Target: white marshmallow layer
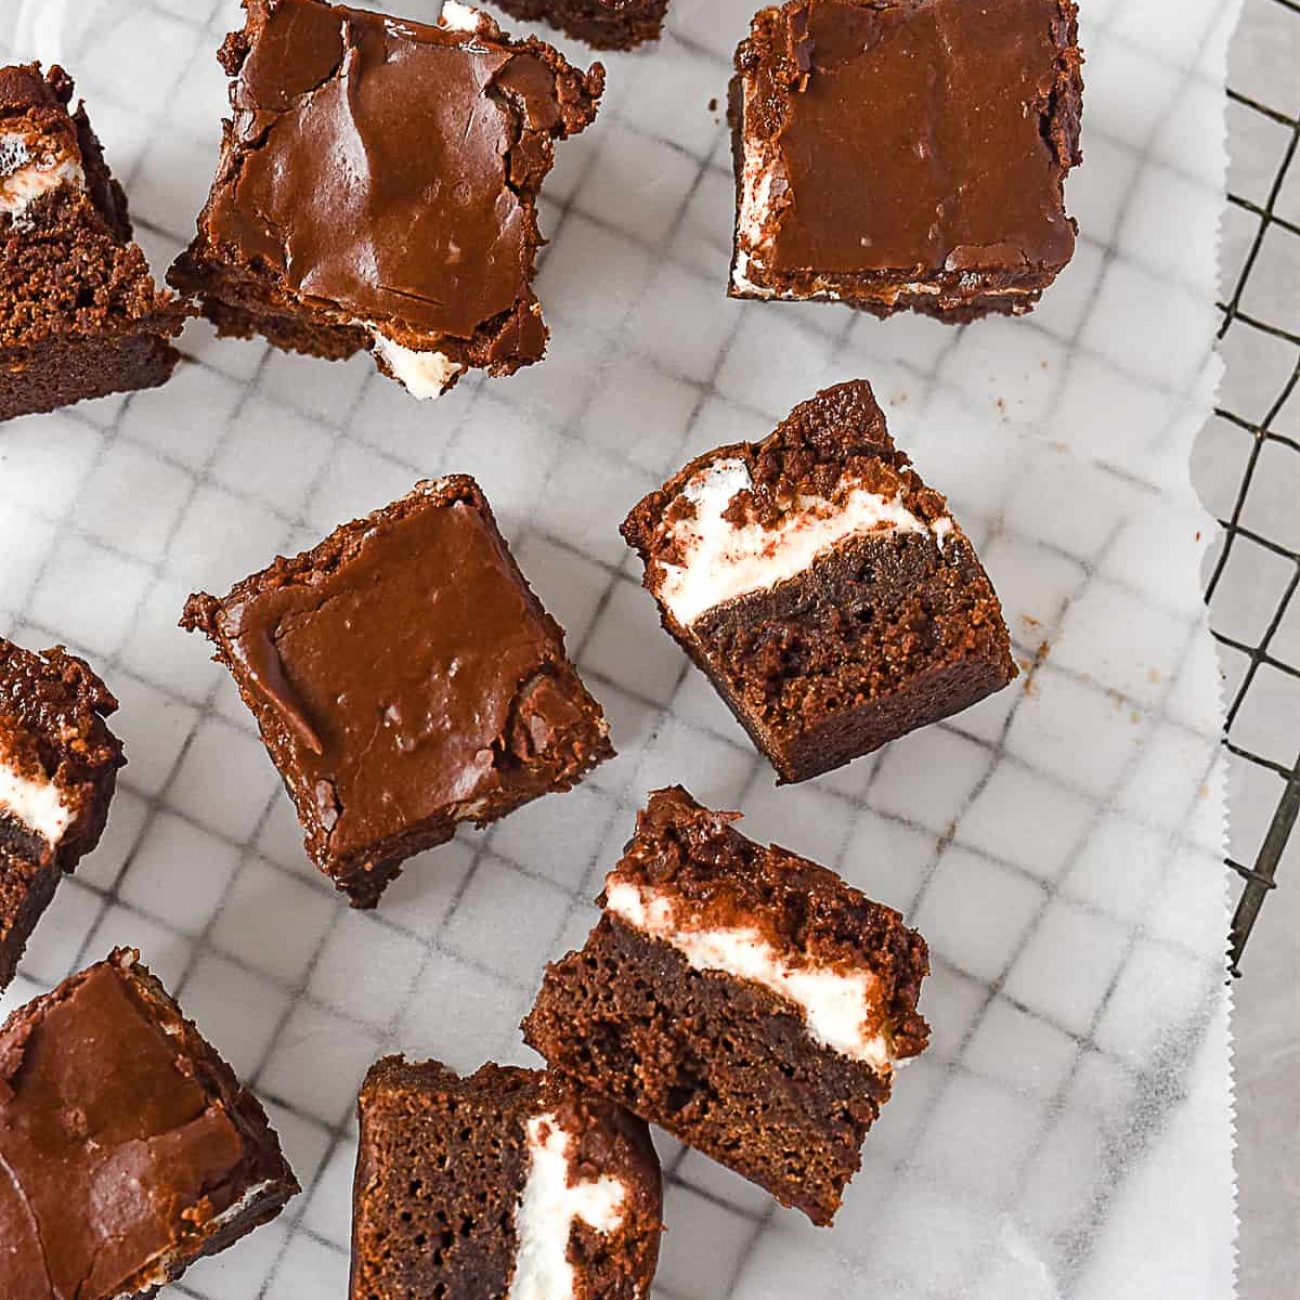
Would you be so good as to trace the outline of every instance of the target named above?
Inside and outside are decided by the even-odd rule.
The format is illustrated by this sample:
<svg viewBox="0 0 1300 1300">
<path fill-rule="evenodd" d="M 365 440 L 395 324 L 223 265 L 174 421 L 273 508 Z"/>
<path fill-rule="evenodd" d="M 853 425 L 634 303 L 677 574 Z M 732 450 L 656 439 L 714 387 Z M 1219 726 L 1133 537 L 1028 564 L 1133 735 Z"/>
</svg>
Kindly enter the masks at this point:
<svg viewBox="0 0 1300 1300">
<path fill-rule="evenodd" d="M 25 219 L 28 209 L 43 195 L 64 186 L 85 189 L 85 175 L 79 160 L 71 155 L 46 160 L 32 157 L 30 137 L 20 132 L 0 133 L 0 212 L 6 213 L 18 224 Z"/>
<path fill-rule="evenodd" d="M 375 350 L 385 361 L 394 375 L 412 395 L 421 400 L 428 400 L 440 396 L 464 367 L 439 351 L 419 351 L 406 348 L 394 342 L 373 326 L 371 331 L 375 341 Z"/>
<path fill-rule="evenodd" d="M 438 20 L 440 25 L 448 30 L 470 32 L 479 31 L 483 24 L 483 15 L 477 10 L 456 0 L 445 0 Z"/>
<path fill-rule="evenodd" d="M 662 580 L 658 596 L 680 626 L 687 626 L 711 608 L 735 598 L 772 587 L 807 570 L 818 555 L 851 538 L 873 532 L 932 533 L 939 545 L 951 530 L 953 522 L 945 516 L 930 526 L 913 514 L 897 496 L 890 499 L 856 486 L 835 501 L 810 495 L 798 498 L 785 518 L 769 529 L 754 522 L 738 526 L 722 517 L 736 494 L 753 486 L 747 465 L 741 459 L 724 458 L 708 465 L 686 483 L 681 493 L 695 505 L 694 517 L 675 522 L 669 534 L 683 555 L 682 565 L 661 564 Z"/>
<path fill-rule="evenodd" d="M 65 803 L 62 794 L 54 782 L 47 780 L 34 780 L 21 774 L 11 766 L 0 762 L 0 813 L 7 814 L 22 823 L 31 832 L 40 836 L 52 847 L 58 847 L 71 822 L 72 813 Z"/>
<path fill-rule="evenodd" d="M 621 1226 L 627 1189 L 621 1181 L 608 1175 L 586 1183 L 571 1181 L 572 1165 L 569 1151 L 573 1140 L 554 1114 L 546 1113 L 532 1117 L 527 1124 L 528 1173 L 515 1218 L 517 1244 L 514 1274 L 507 1300 L 574 1300 L 577 1280 L 568 1254 L 573 1227 L 580 1222 L 603 1234 L 613 1233 Z"/>
<path fill-rule="evenodd" d="M 640 933 L 670 945 L 698 972 L 714 972 L 756 984 L 799 1006 L 809 1034 L 819 1044 L 842 1055 L 866 1063 L 880 1073 L 890 1073 L 894 1064 L 885 1034 L 866 1028 L 875 1010 L 877 979 L 870 970 L 840 971 L 830 967 L 791 963 L 754 927 L 716 928 L 680 924 L 672 895 L 610 875 L 606 882 L 606 910 Z"/>
</svg>

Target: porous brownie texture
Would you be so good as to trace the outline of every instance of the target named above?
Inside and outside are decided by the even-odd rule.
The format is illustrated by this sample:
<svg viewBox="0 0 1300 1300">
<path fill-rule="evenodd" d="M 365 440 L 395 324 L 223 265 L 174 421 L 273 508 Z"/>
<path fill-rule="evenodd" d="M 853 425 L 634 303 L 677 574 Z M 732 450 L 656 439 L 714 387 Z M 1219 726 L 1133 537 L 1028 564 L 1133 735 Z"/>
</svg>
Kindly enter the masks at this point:
<svg viewBox="0 0 1300 1300">
<path fill-rule="evenodd" d="M 603 86 L 603 68 L 575 69 L 552 47 L 534 39 L 513 42 L 486 16 L 460 5 L 448 8 L 459 24 L 431 26 L 313 0 L 245 0 L 246 26 L 228 37 L 218 57 L 231 80 L 232 118 L 224 123 L 220 164 L 194 240 L 169 273 L 171 284 L 197 298 L 222 335 L 262 335 L 276 346 L 335 360 L 371 348 L 380 368 L 422 396 L 436 396 L 472 366 L 502 376 L 541 358 L 548 335 L 532 285 L 537 250 L 542 244 L 536 200 L 554 158 L 554 142 L 581 131 L 593 121 Z"/>
<path fill-rule="evenodd" d="M 61 68 L 33 64 L 0 68 L 0 420 L 55 409 L 87 398 L 159 385 L 168 379 L 180 357 L 169 341 L 183 326 L 187 310 L 175 297 L 156 287 L 141 249 L 133 242 L 125 193 L 111 176 L 83 105 L 69 113 L 74 82 Z"/>
<path fill-rule="evenodd" d="M 679 950 L 606 911 L 581 949 L 548 966 L 537 1002 L 523 1024 L 525 1040 L 557 1068 L 747 1178 L 821 1225 L 831 1223 L 846 1185 L 859 1168 L 861 1144 L 892 1089 L 892 1069 L 880 1069 L 816 1042 L 799 1006 L 760 984 L 693 966 Z M 812 968 L 871 971 L 878 989 L 877 1021 L 895 1062 L 922 1052 L 929 1029 L 916 1004 L 928 966 L 926 942 L 894 910 L 870 900 L 827 869 L 780 848 L 757 845 L 732 827 L 737 815 L 706 810 L 678 786 L 654 793 L 612 877 L 668 894 L 693 925 L 756 931 L 780 952 Z"/>
<path fill-rule="evenodd" d="M 61 873 L 73 871 L 82 857 L 96 846 L 104 829 L 119 770 L 125 763 L 122 745 L 103 720 L 117 710 L 117 700 L 86 662 L 58 647 L 36 655 L 0 637 L 0 774 L 34 788 L 52 789 L 66 816 L 66 826 L 53 842 L 28 823 L 0 788 L 0 989 L 10 982 L 31 932 L 52 897 Z"/>
<path fill-rule="evenodd" d="M 219 599 L 203 593 L 190 597 L 181 626 L 206 633 L 216 647 L 216 658 L 228 667 L 296 806 L 310 857 L 357 906 L 372 907 L 407 857 L 448 840 L 462 820 L 486 825 L 538 795 L 567 789 L 613 751 L 603 714 L 565 655 L 563 631 L 544 609 L 511 556 L 486 500 L 471 477 L 453 476 L 424 483 L 392 505 L 341 527 L 311 551 L 275 562 Z"/>
<path fill-rule="evenodd" d="M 0 1215 L 5 1249 L 0 1251 L 0 1293 L 10 1300 L 76 1296 L 78 1300 L 114 1300 L 150 1296 L 201 1257 L 218 1252 L 277 1214 L 299 1189 L 263 1110 L 131 949 L 118 949 L 105 961 L 83 971 L 13 1014 L 0 1030 L 0 1160 L 8 1176 L 0 1182 Z"/>
<path fill-rule="evenodd" d="M 595 48 L 625 50 L 659 38 L 670 0 L 495 0 L 496 6 L 519 20 L 548 23 Z"/>
<path fill-rule="evenodd" d="M 1078 141 L 1083 91 L 1075 0 L 794 0 L 758 12 L 737 51 L 729 104 L 737 185 L 735 242 L 729 292 L 733 297 L 838 302 L 884 317 L 905 308 L 959 324 L 993 313 L 1020 314 L 1029 311 L 1073 255 L 1076 225 L 1065 213 L 1064 179 L 1082 159 Z"/>
<path fill-rule="evenodd" d="M 1017 675 L 1000 603 L 970 541 L 949 515 L 946 498 L 926 485 L 892 441 L 868 383 L 854 380 L 823 391 L 799 406 L 766 440 L 718 448 L 697 458 L 630 511 L 621 531 L 646 564 L 644 584 L 659 602 L 663 624 L 712 682 L 784 782 L 802 781 L 848 762 L 916 728 L 958 712 L 1008 684 Z M 808 498 L 832 503 L 856 487 L 902 507 L 918 524 L 913 530 L 878 529 L 847 538 L 822 551 L 794 577 L 720 602 L 684 624 L 661 598 L 666 571 L 683 559 L 673 527 L 695 509 L 682 491 L 700 472 L 721 461 L 744 463 L 753 487 L 734 496 L 725 516 L 729 523 L 771 529 L 799 513 Z"/>
<path fill-rule="evenodd" d="M 527 1125 L 537 1115 L 554 1115 L 569 1138 L 568 1158 L 574 1184 L 612 1178 L 624 1185 L 620 1223 L 611 1231 L 599 1231 L 581 1220 L 573 1221 L 566 1254 L 573 1271 L 573 1300 L 641 1300 L 648 1295 L 657 1260 L 662 1208 L 660 1167 L 644 1123 L 559 1075 L 488 1064 L 466 1079 L 437 1062 L 412 1063 L 390 1056 L 372 1066 L 359 1098 L 360 1138 L 354 1189 L 351 1300 L 424 1300 L 482 1300 L 514 1293 L 520 1261 L 519 1215 L 530 1164 Z M 526 1294 L 559 1294 L 533 1289 Z"/>
</svg>

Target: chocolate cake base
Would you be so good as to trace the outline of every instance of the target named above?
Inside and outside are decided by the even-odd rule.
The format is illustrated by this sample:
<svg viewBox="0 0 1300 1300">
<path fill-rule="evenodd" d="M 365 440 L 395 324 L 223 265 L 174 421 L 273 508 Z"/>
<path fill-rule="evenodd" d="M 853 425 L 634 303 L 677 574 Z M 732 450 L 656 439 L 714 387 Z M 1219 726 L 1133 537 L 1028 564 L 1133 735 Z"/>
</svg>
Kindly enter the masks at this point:
<svg viewBox="0 0 1300 1300">
<path fill-rule="evenodd" d="M 805 781 L 873 751 L 897 737 L 961 711 L 1006 685 L 1015 674 L 994 593 L 968 539 L 954 534 L 941 553 L 929 537 L 907 534 L 857 540 L 820 556 L 801 580 L 720 606 L 693 623 L 683 644 L 785 782 Z"/>
<path fill-rule="evenodd" d="M 669 0 L 494 0 L 496 6 L 519 20 L 548 23 L 594 48 L 624 50 L 660 38 Z"/>
<path fill-rule="evenodd" d="M 82 186 L 69 181 L 53 186 L 19 210 L 0 210 L 0 420 L 49 411 L 87 398 L 160 385 L 168 379 L 180 357 L 169 340 L 181 330 L 188 310 L 156 287 L 141 249 L 133 242 L 125 195 L 108 170 L 83 106 L 68 114 L 73 81 L 57 66 L 43 77 L 38 64 L 0 69 L 0 134 L 25 141 L 21 152 L 0 175 L 0 184 L 46 155 L 62 159 L 85 180 Z"/>
<path fill-rule="evenodd" d="M 891 1087 L 868 1066 L 810 1046 L 802 1019 L 772 993 L 724 978 L 701 975 L 667 945 L 649 941 L 621 922 L 604 917 L 581 950 L 548 967 L 542 993 L 524 1025 L 525 1038 L 548 1062 L 737 1172 L 819 1224 L 830 1224 L 845 1186 L 860 1167 L 862 1143 Z"/>
<path fill-rule="evenodd" d="M 568 1161 L 578 1183 L 615 1178 L 625 1187 L 618 1228 L 604 1233 L 576 1220 L 564 1246 L 577 1300 L 641 1300 L 648 1295 L 657 1260 L 662 1202 L 659 1164 L 644 1123 L 556 1075 L 488 1064 L 466 1079 L 435 1062 L 416 1064 L 391 1056 L 371 1067 L 359 1099 L 360 1137 L 355 1183 L 351 1283 L 351 1300 L 481 1300 L 513 1294 L 558 1295 L 557 1281 L 539 1291 L 522 1284 L 520 1272 L 537 1264 L 520 1256 L 522 1203 L 530 1172 L 527 1123 L 543 1113 L 556 1117 L 569 1137 Z"/>
<path fill-rule="evenodd" d="M 0 989 L 7 987 L 12 981 L 30 936 L 41 916 L 51 902 L 62 872 L 53 861 L 39 862 L 0 847 Z"/>
</svg>

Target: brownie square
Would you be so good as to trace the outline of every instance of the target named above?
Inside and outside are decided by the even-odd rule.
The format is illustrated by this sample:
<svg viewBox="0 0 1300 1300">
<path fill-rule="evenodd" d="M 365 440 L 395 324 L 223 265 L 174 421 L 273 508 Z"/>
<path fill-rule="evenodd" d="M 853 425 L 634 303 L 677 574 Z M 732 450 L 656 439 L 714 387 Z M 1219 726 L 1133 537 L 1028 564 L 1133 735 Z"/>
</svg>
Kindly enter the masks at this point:
<svg viewBox="0 0 1300 1300">
<path fill-rule="evenodd" d="M 494 0 L 497 6 L 518 19 L 545 22 L 596 48 L 625 50 L 659 38 L 670 0 Z"/>
<path fill-rule="evenodd" d="M 106 960 L 74 976 L 13 1014 L 0 1030 L 0 1214 L 0 1293 L 10 1300 L 44 1300 L 48 1297 L 112 1300 L 151 1295 L 202 1256 L 216 1253 L 275 1216 L 299 1188 L 259 1104 L 131 950 L 118 949 Z"/>
<path fill-rule="evenodd" d="M 32 930 L 51 900 L 61 874 L 73 871 L 82 857 L 97 845 L 105 825 L 119 770 L 125 763 L 120 742 L 103 720 L 117 710 L 117 700 L 86 663 L 59 647 L 37 655 L 0 637 L 0 990 L 9 985 Z"/>
<path fill-rule="evenodd" d="M 69 113 L 74 81 L 58 66 L 43 75 L 39 64 L 0 68 L 0 420 L 51 410 L 88 398 L 163 384 L 180 358 L 169 340 L 181 330 L 187 310 L 169 294 L 157 290 L 143 253 L 133 241 L 125 194 L 110 174 L 83 105 Z"/>
<path fill-rule="evenodd" d="M 311 858 L 357 906 L 372 907 L 405 858 L 449 839 L 463 820 L 486 825 L 538 795 L 566 789 L 613 752 L 603 714 L 565 655 L 563 631 L 544 609 L 516 565 L 478 486 L 466 475 L 422 483 L 393 505 L 339 528 L 316 548 L 242 581 L 222 600 L 200 593 L 188 601 L 181 626 L 201 630 L 216 644 L 216 658 L 228 667 L 297 808 Z"/>
<path fill-rule="evenodd" d="M 662 1195 L 659 1162 L 643 1122 L 558 1075 L 488 1064 L 466 1079 L 435 1062 L 416 1064 L 391 1056 L 372 1066 L 359 1096 L 360 1136 L 354 1191 L 351 1300 L 408 1300 L 412 1297 L 470 1300 L 510 1296 L 518 1300 L 546 1300 L 562 1296 L 606 1300 L 640 1300 L 648 1295 L 658 1256 Z"/>
<path fill-rule="evenodd" d="M 1078 162 L 1082 87 L 1075 0 L 793 0 L 759 12 L 737 52 L 731 106 L 737 185 L 737 222 L 729 293 L 736 298 L 839 301 L 883 317 L 905 307 L 953 322 L 1029 311 L 1073 254 L 1076 226 L 1064 210 L 1063 181 Z"/>
<path fill-rule="evenodd" d="M 246 27 L 228 37 L 218 57 L 231 79 L 232 120 L 225 121 L 220 165 L 194 240 L 169 273 L 171 284 L 199 299 L 220 333 L 246 337 L 259 332 L 276 346 L 336 360 L 368 348 L 381 369 L 419 397 L 436 397 L 472 366 L 503 376 L 542 358 L 547 334 L 531 284 L 540 236 L 536 198 L 553 161 L 554 141 L 579 132 L 594 119 L 604 80 L 600 65 L 583 74 L 540 40 L 511 41 L 488 17 L 451 0 L 436 27 L 314 0 L 245 0 Z"/>
<path fill-rule="evenodd" d="M 659 604 L 663 624 L 712 682 L 784 783 L 809 779 L 979 701 L 1017 676 L 1000 604 L 969 540 L 952 518 L 944 497 L 926 486 L 893 443 L 868 383 L 855 380 L 823 391 L 801 405 L 764 441 L 722 447 L 698 457 L 630 512 L 621 531 L 645 563 L 644 583 Z"/>
<path fill-rule="evenodd" d="M 759 846 L 732 827 L 739 814 L 707 811 L 679 786 L 655 792 L 598 901 L 605 911 L 582 948 L 548 967 L 535 1006 L 523 1024 L 526 1041 L 558 1069 L 730 1168 L 821 1225 L 831 1223 L 847 1183 L 859 1168 L 861 1143 L 891 1091 L 895 1065 L 925 1049 L 930 1029 L 915 1008 L 929 962 L 925 941 L 891 909 L 871 901 L 827 869 L 780 848 Z"/>
</svg>

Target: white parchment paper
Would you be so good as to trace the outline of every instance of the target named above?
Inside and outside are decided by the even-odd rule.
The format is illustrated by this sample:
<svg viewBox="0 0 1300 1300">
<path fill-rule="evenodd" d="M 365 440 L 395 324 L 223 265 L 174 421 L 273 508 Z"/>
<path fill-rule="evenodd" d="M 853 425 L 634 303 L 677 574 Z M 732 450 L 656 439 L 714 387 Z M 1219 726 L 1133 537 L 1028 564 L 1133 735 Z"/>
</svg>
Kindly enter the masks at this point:
<svg viewBox="0 0 1300 1300">
<path fill-rule="evenodd" d="M 359 358 L 337 366 L 187 331 L 188 362 L 168 386 L 0 428 L 0 631 L 32 646 L 62 641 L 91 657 L 124 702 L 118 725 L 130 757 L 105 844 L 59 892 L 3 1005 L 14 1006 L 120 943 L 134 943 L 268 1104 L 306 1190 L 281 1220 L 189 1273 L 177 1292 L 213 1300 L 344 1296 L 355 1088 L 379 1052 L 431 1053 L 465 1069 L 487 1057 L 528 1062 L 516 1030 L 546 959 L 578 943 L 595 915 L 590 901 L 649 788 L 680 780 L 707 804 L 745 810 L 744 829 L 826 862 L 923 929 L 936 960 L 922 1006 L 935 1027 L 933 1049 L 903 1073 L 835 1229 L 819 1232 L 698 1155 L 661 1143 L 671 1181 L 659 1295 L 686 1300 L 894 1297 L 1111 1300 L 1219 1300 L 1232 1294 L 1233 1197 L 1217 670 L 1198 591 L 1208 524 L 1188 485 L 1187 453 L 1212 401 L 1216 234 L 1224 169 L 1222 75 L 1237 0 L 1083 0 L 1086 162 L 1068 186 L 1082 234 L 1075 261 L 1031 317 L 953 330 L 913 317 L 880 322 L 842 310 L 725 300 L 732 194 L 723 104 L 730 62 L 754 0 L 677 0 L 660 46 L 608 59 L 610 89 L 597 126 L 562 148 L 546 201 L 547 251 L 539 289 L 554 336 L 546 362 L 507 381 L 469 380 L 436 405 L 418 405 Z M 475 473 L 611 720 L 620 756 L 581 787 L 414 861 L 374 915 L 350 913 L 306 863 L 288 802 L 227 679 L 174 624 L 189 590 L 217 590 L 428 477 L 452 470 Z M 992 701 L 809 785 L 779 791 L 711 690 L 662 633 L 615 527 L 634 500 L 703 448 L 765 434 L 794 404 L 827 383 L 861 375 L 874 383 L 896 437 L 952 504 L 999 588 L 1025 675 Z M 226 85 L 212 54 L 238 16 L 232 0 L 9 1 L 0 34 L 11 55 L 62 59 L 78 81 L 158 272 L 188 239 L 214 169 Z M 433 19 L 433 0 L 406 0 L 406 16 Z"/>
</svg>

